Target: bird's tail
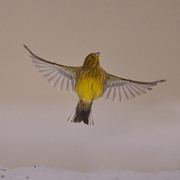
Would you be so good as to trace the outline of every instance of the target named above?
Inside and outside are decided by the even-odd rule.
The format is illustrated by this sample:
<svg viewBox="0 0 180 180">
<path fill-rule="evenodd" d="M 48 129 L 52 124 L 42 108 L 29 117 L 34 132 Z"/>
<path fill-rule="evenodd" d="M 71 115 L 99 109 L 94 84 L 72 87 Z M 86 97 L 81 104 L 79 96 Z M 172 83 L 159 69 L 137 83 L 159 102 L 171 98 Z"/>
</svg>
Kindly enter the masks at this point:
<svg viewBox="0 0 180 180">
<path fill-rule="evenodd" d="M 71 115 L 68 120 L 72 122 L 78 123 L 82 121 L 86 124 L 94 125 L 94 123 L 91 110 L 92 105 L 92 101 L 84 101 L 86 100 L 79 99 L 78 103 L 74 111 Z"/>
</svg>

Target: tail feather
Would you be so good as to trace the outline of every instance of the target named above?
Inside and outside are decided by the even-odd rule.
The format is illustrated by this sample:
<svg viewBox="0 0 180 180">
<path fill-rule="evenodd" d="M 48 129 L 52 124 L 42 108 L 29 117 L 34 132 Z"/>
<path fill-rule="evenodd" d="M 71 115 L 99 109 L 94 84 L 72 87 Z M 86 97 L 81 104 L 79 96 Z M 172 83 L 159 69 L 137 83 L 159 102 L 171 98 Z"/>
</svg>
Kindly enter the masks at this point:
<svg viewBox="0 0 180 180">
<path fill-rule="evenodd" d="M 80 99 L 74 111 L 71 115 L 68 120 L 72 122 L 78 123 L 83 121 L 86 124 L 94 125 L 94 123 L 91 110 L 92 104 L 92 102 L 90 102 L 84 101 Z"/>
</svg>

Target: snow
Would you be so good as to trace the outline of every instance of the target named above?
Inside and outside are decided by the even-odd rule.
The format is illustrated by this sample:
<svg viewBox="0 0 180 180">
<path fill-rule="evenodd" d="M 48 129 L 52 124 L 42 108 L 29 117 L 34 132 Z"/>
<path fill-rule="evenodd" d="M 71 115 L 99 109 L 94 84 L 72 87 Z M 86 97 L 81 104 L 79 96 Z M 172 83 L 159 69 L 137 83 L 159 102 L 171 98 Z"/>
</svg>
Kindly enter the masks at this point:
<svg viewBox="0 0 180 180">
<path fill-rule="evenodd" d="M 26 179 L 33 180 L 179 180 L 180 178 L 180 171 L 176 171 L 172 172 L 165 171 L 153 173 L 148 172 L 135 172 L 127 170 L 111 170 L 107 171 L 89 172 L 77 172 L 65 169 L 53 167 L 44 166 L 40 166 L 26 167 L 10 169 L 6 168 L 1 165 L 0 166 L 0 180 L 28 180 Z"/>
</svg>

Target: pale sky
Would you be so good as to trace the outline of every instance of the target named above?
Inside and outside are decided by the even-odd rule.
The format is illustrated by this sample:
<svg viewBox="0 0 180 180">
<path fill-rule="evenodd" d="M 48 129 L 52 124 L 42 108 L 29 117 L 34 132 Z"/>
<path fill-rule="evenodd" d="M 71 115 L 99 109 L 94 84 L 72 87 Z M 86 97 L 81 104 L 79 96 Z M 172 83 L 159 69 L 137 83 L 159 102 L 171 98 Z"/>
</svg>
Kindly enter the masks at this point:
<svg viewBox="0 0 180 180">
<path fill-rule="evenodd" d="M 89 1 L 79 0 L 74 1 L 44 0 L 18 0 L 14 1 L 2 1 L 0 8 L 0 20 L 1 24 L 0 37 L 0 63 L 0 80 L 1 84 L 0 93 L 0 142 L 1 146 L 0 163 L 9 167 L 30 166 L 35 164 L 57 166 L 64 168 L 87 171 L 96 169 L 115 168 L 126 168 L 134 170 L 152 171 L 162 169 L 176 170 L 180 168 L 180 93 L 180 20 L 180 15 L 179 11 L 180 1 L 156 0 L 149 1 L 137 0 L 133 1 L 129 0 L 93 0 Z M 78 100 L 77 95 L 59 91 L 48 84 L 36 70 L 23 44 L 27 45 L 34 53 L 43 58 L 62 64 L 74 66 L 81 66 L 85 58 L 91 52 L 100 52 L 100 63 L 107 72 L 122 77 L 142 81 L 152 81 L 163 78 L 168 82 L 160 84 L 147 94 L 124 103 L 114 103 L 100 99 L 95 101 L 93 105 L 93 114 L 96 126 L 91 127 L 81 124 L 74 124 L 66 121 L 75 107 Z"/>
</svg>

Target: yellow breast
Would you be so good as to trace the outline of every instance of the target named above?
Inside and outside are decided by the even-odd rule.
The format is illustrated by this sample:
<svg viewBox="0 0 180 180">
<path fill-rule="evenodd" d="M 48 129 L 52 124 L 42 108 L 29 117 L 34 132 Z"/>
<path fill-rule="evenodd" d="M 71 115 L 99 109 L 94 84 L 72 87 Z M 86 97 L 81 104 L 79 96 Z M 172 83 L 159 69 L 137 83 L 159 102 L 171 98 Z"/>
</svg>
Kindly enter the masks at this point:
<svg viewBox="0 0 180 180">
<path fill-rule="evenodd" d="M 86 100 L 91 101 L 98 98 L 102 95 L 104 88 L 106 77 L 106 75 L 103 70 L 102 73 L 100 69 L 95 69 L 91 68 L 93 69 L 81 69 L 77 76 L 76 80 L 76 84 L 75 88 L 77 93 L 80 98 Z"/>
</svg>

